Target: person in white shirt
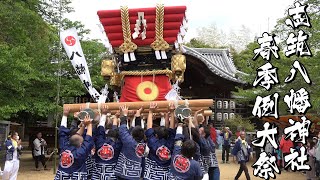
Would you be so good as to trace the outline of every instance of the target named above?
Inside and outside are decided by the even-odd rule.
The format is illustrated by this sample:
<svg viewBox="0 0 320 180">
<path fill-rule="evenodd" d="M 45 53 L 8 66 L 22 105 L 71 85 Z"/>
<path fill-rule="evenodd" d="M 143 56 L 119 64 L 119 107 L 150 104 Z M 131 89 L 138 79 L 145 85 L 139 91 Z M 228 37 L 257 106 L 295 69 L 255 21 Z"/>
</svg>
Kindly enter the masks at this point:
<svg viewBox="0 0 320 180">
<path fill-rule="evenodd" d="M 42 133 L 40 132 L 38 132 L 36 136 L 38 137 L 33 141 L 34 148 L 33 152 L 34 156 L 36 170 L 39 171 L 40 171 L 39 166 L 39 162 L 41 162 L 45 170 L 48 168 L 46 168 L 45 159 L 45 148 L 47 145 L 46 141 L 42 138 Z"/>
<path fill-rule="evenodd" d="M 6 152 L 6 159 L 3 174 L 2 179 L 5 180 L 16 180 L 19 168 L 20 160 L 19 162 L 19 157 L 21 153 L 22 148 L 21 143 L 21 141 L 18 135 L 18 133 L 13 131 L 9 133 L 9 137 L 8 138 L 5 142 Z"/>
</svg>

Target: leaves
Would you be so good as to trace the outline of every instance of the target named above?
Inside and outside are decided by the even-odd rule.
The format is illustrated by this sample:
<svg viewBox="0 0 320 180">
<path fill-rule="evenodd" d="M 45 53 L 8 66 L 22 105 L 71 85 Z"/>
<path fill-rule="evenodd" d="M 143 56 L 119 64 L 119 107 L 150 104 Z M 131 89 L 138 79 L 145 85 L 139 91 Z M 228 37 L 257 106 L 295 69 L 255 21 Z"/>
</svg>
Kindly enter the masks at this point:
<svg viewBox="0 0 320 180">
<path fill-rule="evenodd" d="M 239 130 L 243 129 L 247 132 L 250 132 L 255 131 L 255 126 L 251 122 L 249 119 L 246 119 L 238 115 L 237 115 L 233 118 L 225 120 L 225 126 L 230 128 L 231 132 L 237 132 Z"/>
<path fill-rule="evenodd" d="M 48 114 L 55 112 L 56 108 L 57 84 L 58 73 L 61 65 L 61 88 L 60 99 L 65 100 L 78 96 L 86 96 L 87 92 L 80 81 L 65 53 L 64 49 L 60 48 L 60 42 L 58 27 L 61 18 L 59 13 L 60 5 L 58 0 L 38 0 L 22 1 L 6 0 L 0 2 L 0 66 L 1 70 L 0 83 L 0 119 L 9 119 L 13 118 L 23 121 L 27 119 L 31 123 L 37 120 L 43 120 L 47 119 Z M 81 41 L 84 54 L 88 63 L 93 85 L 98 88 L 104 86 L 104 82 L 100 74 L 100 69 L 101 59 L 105 51 L 104 45 L 94 40 Z M 79 22 L 73 22 L 63 18 L 61 27 L 65 28 L 76 27 L 79 32 L 79 36 L 81 37 L 90 32 Z M 62 5 L 61 9 L 63 13 L 72 11 L 72 8 L 68 7 L 70 0 L 61 0 Z"/>
<path fill-rule="evenodd" d="M 320 89 L 319 64 L 320 54 L 318 50 L 319 49 L 320 35 L 319 37 L 320 25 L 319 27 L 320 21 L 319 20 L 320 16 L 319 9 L 314 8 L 308 12 L 313 26 L 312 28 L 303 28 L 310 36 L 308 41 L 309 47 L 312 51 L 313 55 L 312 57 L 300 57 L 294 56 L 287 58 L 282 52 L 285 42 L 280 43 L 280 59 L 271 58 L 270 62 L 272 65 L 278 68 L 278 78 L 281 84 L 273 85 L 271 90 L 268 91 L 261 87 L 247 87 L 252 85 L 253 82 L 256 77 L 256 69 L 267 62 L 260 57 L 254 61 L 251 59 L 254 55 L 253 50 L 259 47 L 258 42 L 253 42 L 248 45 L 245 50 L 238 54 L 234 54 L 233 56 L 235 64 L 240 70 L 248 74 L 241 78 L 249 84 L 245 87 L 237 87 L 238 92 L 233 92 L 234 95 L 241 97 L 238 101 L 253 105 L 257 95 L 264 96 L 276 93 L 277 91 L 280 95 L 279 102 L 279 109 L 280 115 L 284 115 L 288 114 L 288 107 L 283 101 L 284 96 L 289 93 L 290 89 L 294 89 L 296 91 L 303 87 L 309 92 L 312 106 L 312 108 L 308 110 L 308 113 L 314 113 L 320 115 Z M 297 71 L 296 77 L 291 83 L 285 83 L 284 80 L 290 73 L 291 66 L 296 59 L 305 66 L 308 72 L 308 74 L 312 82 L 312 86 L 307 84 L 302 77 L 299 71 Z M 287 17 L 282 17 L 278 22 L 273 33 L 283 41 L 287 38 L 288 34 L 292 31 L 284 22 Z M 318 8 L 320 0 L 304 1 L 306 2 L 310 2 L 309 7 L 314 7 L 316 3 Z"/>
</svg>

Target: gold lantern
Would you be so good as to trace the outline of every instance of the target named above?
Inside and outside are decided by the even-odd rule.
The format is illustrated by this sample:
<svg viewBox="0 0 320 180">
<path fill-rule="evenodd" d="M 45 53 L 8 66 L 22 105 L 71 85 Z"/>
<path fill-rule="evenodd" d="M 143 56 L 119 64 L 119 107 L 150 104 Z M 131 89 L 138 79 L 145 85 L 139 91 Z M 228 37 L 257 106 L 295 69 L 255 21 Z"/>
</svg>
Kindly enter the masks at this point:
<svg viewBox="0 0 320 180">
<path fill-rule="evenodd" d="M 105 76 L 109 76 L 109 77 L 113 76 L 113 75 L 115 72 L 115 65 L 116 67 L 114 60 L 103 60 L 101 66 L 101 75 L 105 77 Z"/>
<path fill-rule="evenodd" d="M 184 55 L 180 54 L 177 54 L 172 56 L 171 63 L 172 77 L 173 81 L 177 81 L 178 79 L 179 83 L 182 83 L 184 80 L 184 73 L 186 69 L 186 57 Z"/>
</svg>

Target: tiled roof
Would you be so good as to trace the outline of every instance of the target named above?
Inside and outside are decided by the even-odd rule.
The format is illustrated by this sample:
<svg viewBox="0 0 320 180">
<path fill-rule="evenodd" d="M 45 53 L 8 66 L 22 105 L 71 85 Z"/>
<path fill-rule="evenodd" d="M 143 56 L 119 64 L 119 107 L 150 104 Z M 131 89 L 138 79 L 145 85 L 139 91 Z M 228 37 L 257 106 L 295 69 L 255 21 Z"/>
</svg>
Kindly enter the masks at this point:
<svg viewBox="0 0 320 180">
<path fill-rule="evenodd" d="M 215 74 L 221 77 L 237 83 L 244 83 L 243 81 L 236 77 L 236 73 L 244 74 L 244 73 L 237 70 L 233 62 L 233 60 L 228 49 L 223 49 L 203 48 L 192 48 L 185 46 L 184 45 L 185 52 L 183 53 L 194 57 L 200 60 Z"/>
</svg>

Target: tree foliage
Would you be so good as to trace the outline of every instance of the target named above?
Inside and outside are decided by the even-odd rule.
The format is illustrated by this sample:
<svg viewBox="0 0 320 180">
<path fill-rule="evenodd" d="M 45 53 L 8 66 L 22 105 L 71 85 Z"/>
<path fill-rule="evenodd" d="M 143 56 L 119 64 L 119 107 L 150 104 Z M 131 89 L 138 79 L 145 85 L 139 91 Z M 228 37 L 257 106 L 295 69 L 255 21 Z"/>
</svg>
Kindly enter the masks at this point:
<svg viewBox="0 0 320 180">
<path fill-rule="evenodd" d="M 204 42 L 195 38 L 192 38 L 189 42 L 185 44 L 186 46 L 194 48 L 212 48 L 212 46 L 207 44 Z"/>
<path fill-rule="evenodd" d="M 315 8 L 311 8 L 308 12 L 311 20 L 312 28 L 298 28 L 300 29 L 304 29 L 310 36 L 307 42 L 313 54 L 313 57 L 298 57 L 296 56 L 286 57 L 283 52 L 285 41 L 289 34 L 289 32 L 293 32 L 293 30 L 287 27 L 284 22 L 287 17 L 281 18 L 275 28 L 273 33 L 283 41 L 278 44 L 280 49 L 279 54 L 281 59 L 275 59 L 273 55 L 270 61 L 272 65 L 278 68 L 277 71 L 280 84 L 273 85 L 270 91 L 265 90 L 264 88 L 259 86 L 252 88 L 247 88 L 239 87 L 237 92 L 233 93 L 238 97 L 243 97 L 237 100 L 253 105 L 257 96 L 266 96 L 278 92 L 280 96 L 279 99 L 279 111 L 280 115 L 284 115 L 288 114 L 288 106 L 284 103 L 283 99 L 286 94 L 290 94 L 290 89 L 294 89 L 296 91 L 303 87 L 310 93 L 310 102 L 313 108 L 308 110 L 308 113 L 320 114 L 320 92 L 319 61 L 320 57 L 319 48 L 319 43 L 320 39 L 319 35 L 320 27 L 320 19 L 319 9 Z M 255 60 L 251 60 L 254 56 L 254 49 L 259 48 L 258 42 L 253 42 L 248 44 L 245 50 L 233 56 L 234 58 L 235 64 L 239 69 L 248 74 L 241 77 L 250 85 L 252 85 L 256 77 L 256 69 L 257 69 L 267 62 L 260 57 Z M 299 71 L 298 72 L 295 79 L 289 83 L 284 82 L 285 78 L 290 75 L 290 70 L 295 59 L 300 61 L 306 68 L 309 76 L 312 82 L 312 85 L 308 85 L 302 77 Z M 319 7 L 319 0 L 309 0 L 301 2 L 309 4 L 309 7 Z"/>
<path fill-rule="evenodd" d="M 68 6 L 71 0 L 61 0 L 62 5 L 60 8 L 60 1 L 56 0 L 29 0 L 27 1 L 9 0 L 0 1 L 0 66 L 1 70 L 0 83 L 1 87 L 0 92 L 0 119 L 22 119 L 29 118 L 33 120 L 42 120 L 47 118 L 48 114 L 54 112 L 57 92 L 57 76 L 61 64 L 61 99 L 88 94 L 81 83 L 65 53 L 64 49 L 60 48 L 58 35 L 60 24 L 63 29 L 74 27 L 78 29 L 80 38 L 90 32 L 79 22 L 73 22 L 67 19 L 62 19 L 59 10 L 63 13 L 71 12 L 73 10 Z M 104 46 L 96 40 L 82 40 L 81 43 L 85 56 L 88 62 L 89 68 L 94 86 L 98 89 L 104 85 L 103 79 L 100 75 L 100 68 L 101 58 L 105 51 Z M 55 63 L 60 61 L 60 64 Z"/>
<path fill-rule="evenodd" d="M 225 120 L 225 126 L 230 128 L 231 132 L 236 132 L 240 130 L 245 130 L 247 132 L 251 132 L 255 131 L 255 127 L 254 124 L 252 124 L 250 120 L 242 117 L 238 115 L 237 115 L 233 118 L 232 118 Z"/>
</svg>

